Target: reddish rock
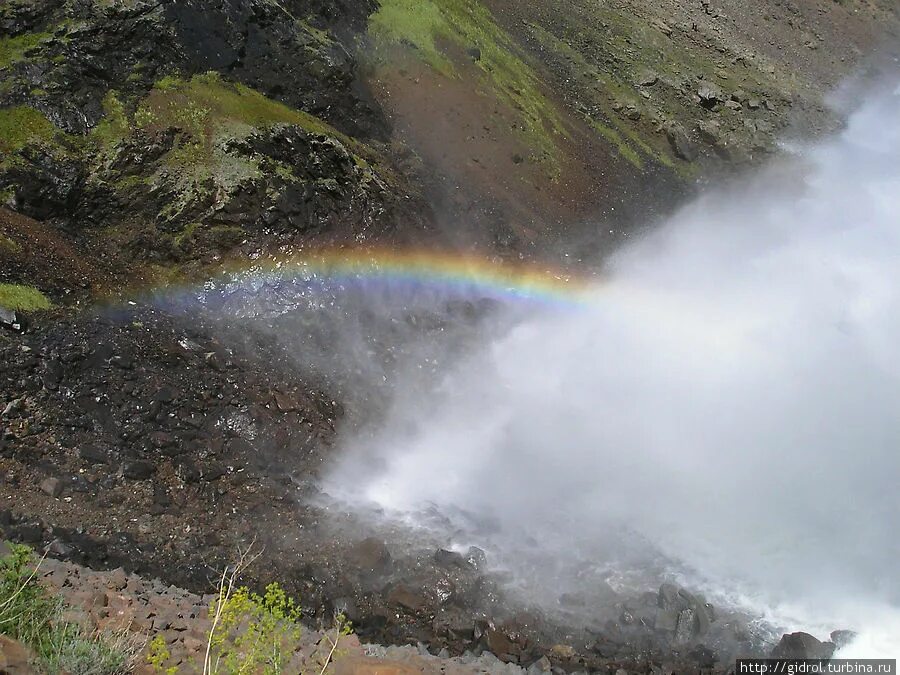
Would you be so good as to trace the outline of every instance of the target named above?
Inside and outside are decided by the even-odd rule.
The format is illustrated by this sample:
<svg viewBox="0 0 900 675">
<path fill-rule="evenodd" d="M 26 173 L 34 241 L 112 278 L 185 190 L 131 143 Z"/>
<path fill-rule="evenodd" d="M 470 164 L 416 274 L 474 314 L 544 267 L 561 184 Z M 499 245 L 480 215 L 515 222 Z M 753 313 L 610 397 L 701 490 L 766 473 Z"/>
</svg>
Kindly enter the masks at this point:
<svg viewBox="0 0 900 675">
<path fill-rule="evenodd" d="M 358 657 L 339 660 L 334 667 L 334 675 L 419 675 L 425 671 L 408 663 L 397 661 L 380 660 L 370 658 Z"/>
<path fill-rule="evenodd" d="M 36 671 L 31 666 L 34 657 L 32 652 L 24 645 L 6 636 L 0 635 L 0 672 L 4 675 L 36 675 Z"/>
</svg>

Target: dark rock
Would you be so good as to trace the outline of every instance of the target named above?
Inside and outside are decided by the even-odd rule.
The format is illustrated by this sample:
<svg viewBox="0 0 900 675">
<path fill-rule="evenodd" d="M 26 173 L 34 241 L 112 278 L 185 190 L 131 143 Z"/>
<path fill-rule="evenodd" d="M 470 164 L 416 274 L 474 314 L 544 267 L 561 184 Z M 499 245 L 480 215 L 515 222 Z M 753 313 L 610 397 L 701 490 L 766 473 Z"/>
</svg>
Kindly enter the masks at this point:
<svg viewBox="0 0 900 675">
<path fill-rule="evenodd" d="M 835 650 L 835 644 L 828 642 L 822 642 L 813 636 L 802 631 L 784 635 L 771 653 L 771 658 L 784 659 L 830 659 Z"/>
<path fill-rule="evenodd" d="M 279 392 L 275 392 L 273 398 L 276 406 L 279 411 L 283 413 L 294 412 L 302 410 L 303 406 L 292 397 L 289 395 Z"/>
<path fill-rule="evenodd" d="M 62 482 L 56 478 L 48 478 L 41 482 L 40 487 L 41 491 L 50 496 L 56 498 L 62 494 L 63 488 Z"/>
<path fill-rule="evenodd" d="M 9 533 L 10 538 L 17 540 L 27 544 L 38 544 L 43 538 L 43 531 L 40 525 L 35 523 L 23 523 L 10 528 Z"/>
<path fill-rule="evenodd" d="M 13 400 L 3 407 L 3 409 L 0 413 L 0 418 L 10 418 L 15 416 L 24 409 L 24 398 L 19 398 Z"/>
<path fill-rule="evenodd" d="M 439 566 L 450 569 L 455 568 L 466 568 L 468 564 L 465 558 L 459 553 L 443 549 L 438 549 L 434 555 L 434 560 Z"/>
<path fill-rule="evenodd" d="M 477 571 L 483 571 L 487 566 L 487 556 L 483 550 L 472 545 L 468 550 L 465 557 L 466 561 L 471 567 Z"/>
<path fill-rule="evenodd" d="M 202 479 L 208 482 L 213 482 L 219 480 L 226 474 L 226 470 L 222 465 L 215 463 L 209 463 L 202 470 Z"/>
<path fill-rule="evenodd" d="M 526 675 L 543 675 L 550 672 L 552 667 L 550 661 L 546 656 L 542 656 L 528 667 L 526 671 Z"/>
<path fill-rule="evenodd" d="M 713 83 L 703 82 L 699 87 L 697 91 L 697 95 L 700 99 L 701 105 L 707 108 L 712 108 L 720 102 L 723 102 L 726 98 L 720 87 Z"/>
<path fill-rule="evenodd" d="M 654 624 L 656 630 L 671 634 L 674 645 L 686 645 L 707 633 L 714 618 L 712 607 L 700 595 L 696 596 L 673 584 L 661 584 L 657 597 L 657 611 Z"/>
<path fill-rule="evenodd" d="M 182 460 L 176 467 L 176 474 L 186 483 L 190 484 L 198 482 L 201 477 L 201 473 L 194 463 L 188 460 Z"/>
<path fill-rule="evenodd" d="M 721 125 L 716 120 L 705 120 L 698 123 L 697 128 L 698 136 L 702 142 L 714 147 L 720 145 L 721 141 Z"/>
<path fill-rule="evenodd" d="M 156 467 L 150 462 L 142 460 L 131 460 L 124 463 L 122 469 L 123 476 L 128 479 L 137 480 L 146 480 L 152 477 L 156 471 Z"/>
<path fill-rule="evenodd" d="M 471 640 L 474 634 L 475 625 L 472 616 L 461 608 L 455 607 L 447 607 L 439 611 L 435 616 L 432 625 L 433 629 L 437 635 L 442 636 L 465 640 Z"/>
<path fill-rule="evenodd" d="M 170 403 L 176 399 L 176 391 L 170 386 L 162 386 L 155 394 L 153 400 L 163 403 Z"/>
<path fill-rule="evenodd" d="M 374 537 L 370 537 L 358 543 L 348 552 L 347 557 L 350 564 L 359 570 L 362 574 L 382 577 L 391 573 L 393 565 L 391 556 L 384 542 Z"/>
<path fill-rule="evenodd" d="M 48 548 L 49 552 L 56 557 L 65 558 L 71 555 L 73 551 L 73 548 L 67 544 L 57 539 L 52 542 Z"/>
<path fill-rule="evenodd" d="M 688 656 L 697 663 L 698 666 L 703 669 L 711 669 L 715 667 L 717 656 L 715 652 L 703 645 L 698 645 L 689 652 Z"/>
<path fill-rule="evenodd" d="M 673 644 L 678 645 L 684 645 L 690 643 L 698 632 L 694 610 L 689 607 L 680 611 L 677 618 L 675 631 L 673 639 Z"/>
<path fill-rule="evenodd" d="M 24 314 L 18 311 L 9 310 L 0 306 L 0 328 L 6 329 L 16 333 L 27 333 L 30 324 Z"/>
<path fill-rule="evenodd" d="M 386 599 L 389 603 L 400 606 L 414 612 L 421 612 L 427 605 L 427 598 L 419 591 L 412 591 L 407 587 L 402 585 L 398 585 L 389 592 Z"/>
<path fill-rule="evenodd" d="M 482 639 L 486 647 L 501 660 L 507 662 L 513 662 L 518 661 L 518 656 L 521 652 L 521 648 L 516 635 L 513 635 L 503 629 L 492 626 L 488 626 L 483 633 Z"/>
<path fill-rule="evenodd" d="M 676 156 L 686 161 L 691 162 L 697 159 L 699 153 L 696 146 L 688 136 L 683 127 L 672 122 L 666 129 L 666 136 L 673 151 Z"/>
<path fill-rule="evenodd" d="M 109 459 L 107 453 L 97 446 L 92 444 L 86 444 L 79 447 L 78 452 L 79 457 L 84 461 L 92 465 L 108 463 Z"/>
<path fill-rule="evenodd" d="M 655 85 L 659 80 L 657 73 L 649 70 L 644 70 L 637 75 L 635 82 L 638 86 L 649 87 Z"/>
</svg>

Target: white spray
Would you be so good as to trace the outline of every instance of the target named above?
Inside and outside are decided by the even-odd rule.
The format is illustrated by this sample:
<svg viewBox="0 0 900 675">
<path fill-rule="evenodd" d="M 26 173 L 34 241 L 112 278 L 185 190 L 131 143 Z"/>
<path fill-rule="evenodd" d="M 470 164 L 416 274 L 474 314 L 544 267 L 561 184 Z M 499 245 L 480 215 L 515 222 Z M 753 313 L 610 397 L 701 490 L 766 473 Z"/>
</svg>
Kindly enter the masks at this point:
<svg viewBox="0 0 900 675">
<path fill-rule="evenodd" d="M 432 504 L 446 513 L 471 513 L 493 522 L 495 550 L 523 537 L 547 560 L 562 559 L 578 550 L 608 550 L 628 532 L 677 562 L 710 592 L 737 597 L 790 628 L 855 628 L 861 635 L 844 655 L 896 657 L 900 652 L 900 197 L 900 90 L 889 88 L 854 112 L 844 132 L 736 187 L 700 198 L 647 238 L 621 251 L 610 264 L 609 281 L 597 286 L 582 311 L 534 317 L 498 338 L 441 381 L 430 399 L 399 397 L 381 432 L 349 442 L 345 461 L 335 468 L 330 488 L 392 510 L 415 513 Z"/>
</svg>

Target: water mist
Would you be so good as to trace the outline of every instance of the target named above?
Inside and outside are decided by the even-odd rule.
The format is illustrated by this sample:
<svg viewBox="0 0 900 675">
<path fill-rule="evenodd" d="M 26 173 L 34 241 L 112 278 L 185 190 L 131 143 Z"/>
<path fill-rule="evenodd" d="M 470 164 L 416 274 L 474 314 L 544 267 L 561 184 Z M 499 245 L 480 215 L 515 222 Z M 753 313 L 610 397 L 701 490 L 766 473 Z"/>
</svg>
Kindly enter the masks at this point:
<svg viewBox="0 0 900 675">
<path fill-rule="evenodd" d="M 655 569 L 661 574 L 678 574 L 718 597 L 753 608 L 785 628 L 819 631 L 851 627 L 861 634 L 841 655 L 896 657 L 900 652 L 900 251 L 900 90 L 888 86 L 853 113 L 842 133 L 815 146 L 798 149 L 790 158 L 735 187 L 699 198 L 650 235 L 618 252 L 579 310 L 536 314 L 500 335 L 443 376 L 426 398 L 418 385 L 408 397 L 399 386 L 389 416 L 377 432 L 346 440 L 346 452 L 327 482 L 330 492 L 415 520 L 417 514 L 436 509 L 452 518 L 459 543 L 481 543 L 539 599 L 548 584 L 527 582 L 553 575 L 553 592 L 579 583 L 569 566 L 575 556 L 615 566 L 625 584 L 630 570 Z"/>
</svg>

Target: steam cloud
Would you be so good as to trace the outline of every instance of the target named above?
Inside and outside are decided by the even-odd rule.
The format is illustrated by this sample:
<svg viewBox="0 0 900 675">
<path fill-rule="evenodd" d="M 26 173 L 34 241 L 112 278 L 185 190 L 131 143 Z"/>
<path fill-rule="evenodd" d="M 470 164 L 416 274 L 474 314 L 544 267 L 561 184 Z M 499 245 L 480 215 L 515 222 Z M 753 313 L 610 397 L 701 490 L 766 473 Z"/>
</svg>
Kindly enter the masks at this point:
<svg viewBox="0 0 900 675">
<path fill-rule="evenodd" d="M 496 559 L 527 576 L 526 567 L 561 578 L 572 555 L 609 562 L 614 550 L 621 570 L 647 563 L 653 550 L 665 557 L 664 567 L 785 621 L 815 629 L 854 628 L 862 634 L 843 654 L 894 657 L 900 652 L 900 184 L 900 89 L 887 87 L 852 114 L 843 132 L 736 186 L 700 198 L 647 237 L 619 252 L 581 311 L 540 315 L 518 323 L 444 376 L 429 397 L 398 394 L 380 431 L 348 440 L 345 460 L 334 468 L 329 489 L 398 513 L 417 514 L 434 507 L 455 519 L 456 537 L 491 547 Z"/>
</svg>

